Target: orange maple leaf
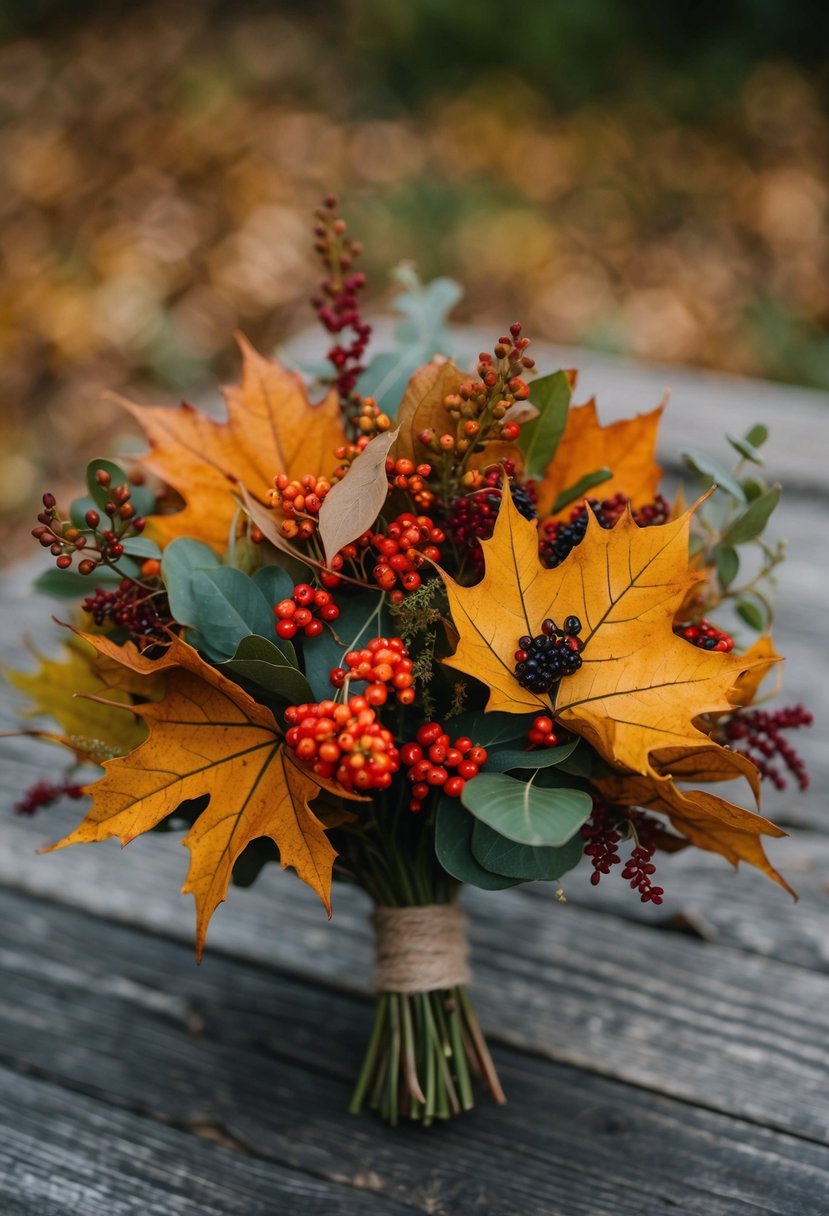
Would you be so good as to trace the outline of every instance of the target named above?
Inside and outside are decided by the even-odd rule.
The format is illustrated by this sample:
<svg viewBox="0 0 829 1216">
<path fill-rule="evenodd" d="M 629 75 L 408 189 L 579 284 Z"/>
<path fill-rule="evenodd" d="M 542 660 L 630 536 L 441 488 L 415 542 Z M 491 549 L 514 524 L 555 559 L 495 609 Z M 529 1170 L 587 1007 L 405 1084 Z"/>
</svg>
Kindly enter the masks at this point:
<svg viewBox="0 0 829 1216">
<path fill-rule="evenodd" d="M 79 827 L 50 849 L 118 837 L 123 845 L 157 825 L 186 801 L 209 795 L 209 802 L 183 840 L 192 855 L 183 891 L 194 895 L 197 913 L 196 953 L 200 959 L 211 915 L 226 896 L 234 864 L 249 843 L 266 836 L 276 843 L 283 868 L 290 866 L 318 894 L 330 916 L 331 871 L 336 854 L 309 803 L 324 789 L 341 797 L 355 797 L 299 767 L 284 746 L 282 734 L 271 712 L 199 657 L 194 649 L 175 638 L 163 658 L 147 660 L 131 643 L 121 647 L 98 635 L 82 635 L 98 652 L 147 677 L 167 670 L 166 693 L 162 700 L 133 707 L 149 728 L 148 738 L 129 755 L 105 762 L 103 778 L 83 788 L 94 803 Z"/>
<path fill-rule="evenodd" d="M 576 484 L 585 476 L 600 468 L 611 469 L 613 476 L 596 488 L 602 498 L 611 497 L 619 491 L 631 499 L 634 508 L 652 502 L 657 494 L 662 472 L 656 462 L 655 453 L 658 430 L 664 404 L 650 412 L 602 426 L 598 418 L 595 401 L 591 399 L 586 404 L 570 408 L 565 429 L 554 456 L 538 484 L 538 515 L 542 518 L 551 514 L 553 505 L 561 492 Z M 569 505 L 554 518 L 566 516 L 573 508 Z"/>
<path fill-rule="evenodd" d="M 278 472 L 296 479 L 307 473 L 327 476 L 335 464 L 335 449 L 346 442 L 337 395 L 332 389 L 318 404 L 311 404 L 301 377 L 256 351 L 241 334 L 237 336 L 243 359 L 241 384 L 223 389 L 227 410 L 227 422 L 216 422 L 185 403 L 175 408 L 141 406 L 123 402 L 142 427 L 150 443 L 150 451 L 141 459 L 144 466 L 177 492 L 184 501 L 184 509 L 173 514 L 152 517 L 152 534 L 163 544 L 184 535 L 204 541 L 223 554 L 237 508 L 233 493 L 234 485 L 243 484 L 253 496 L 263 501 Z"/>
</svg>

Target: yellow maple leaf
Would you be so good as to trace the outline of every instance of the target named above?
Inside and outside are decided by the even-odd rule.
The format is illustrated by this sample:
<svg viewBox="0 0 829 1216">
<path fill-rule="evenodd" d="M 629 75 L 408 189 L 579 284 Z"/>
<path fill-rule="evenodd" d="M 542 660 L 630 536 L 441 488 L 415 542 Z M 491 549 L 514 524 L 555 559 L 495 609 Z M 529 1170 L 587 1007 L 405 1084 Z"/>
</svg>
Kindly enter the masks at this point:
<svg viewBox="0 0 829 1216">
<path fill-rule="evenodd" d="M 597 780 L 593 783 L 605 798 L 619 805 L 634 806 L 664 814 L 679 833 L 697 847 L 720 854 L 736 865 L 741 860 L 755 866 L 793 895 L 794 891 L 769 861 L 760 840 L 760 836 L 783 837 L 785 832 L 763 816 L 747 810 L 709 791 L 696 789 L 682 791 L 670 778 L 628 774 L 620 774 Z"/>
<path fill-rule="evenodd" d="M 28 717 L 49 716 L 61 727 L 63 735 L 35 732 L 40 737 L 66 745 L 84 759 L 95 760 L 102 755 L 124 754 L 139 744 L 146 734 L 143 724 L 129 713 L 113 713 L 111 704 L 119 704 L 129 708 L 133 703 L 133 694 L 139 693 L 144 699 L 153 699 L 161 693 L 158 679 L 138 681 L 134 673 L 129 680 L 123 678 L 124 669 L 99 655 L 89 643 L 74 634 L 64 641 L 61 656 L 54 658 L 38 655 L 38 667 L 33 673 L 5 669 L 6 679 L 32 701 L 26 712 Z M 104 697 L 111 705 L 102 704 L 93 697 Z"/>
<path fill-rule="evenodd" d="M 538 513 L 541 518 L 551 514 L 554 503 L 561 492 L 576 484 L 585 476 L 600 468 L 609 468 L 614 476 L 596 488 L 602 498 L 611 497 L 619 491 L 631 499 L 634 508 L 652 502 L 657 494 L 662 472 L 655 460 L 656 441 L 663 405 L 650 412 L 602 426 L 599 422 L 595 402 L 592 398 L 586 404 L 570 408 L 565 429 L 553 458 L 538 483 Z M 556 519 L 565 516 L 572 510 L 572 503 L 557 514 Z"/>
<path fill-rule="evenodd" d="M 332 390 L 317 404 L 311 403 L 300 377 L 272 359 L 261 356 L 241 335 L 237 336 L 243 359 L 241 384 L 223 389 L 227 410 L 227 422 L 215 422 L 186 403 L 174 408 L 140 406 L 123 402 L 142 427 L 150 443 L 150 451 L 142 460 L 143 465 L 179 494 L 185 503 L 180 512 L 152 517 L 151 532 L 163 544 L 182 535 L 201 540 L 223 554 L 237 507 L 233 494 L 234 485 L 243 484 L 254 497 L 263 500 L 279 472 L 296 479 L 307 473 L 327 477 L 336 462 L 334 450 L 346 442 L 337 394 Z"/>
<path fill-rule="evenodd" d="M 603 529 L 589 512 L 585 538 L 558 568 L 549 571 L 539 563 L 537 528 L 517 511 L 509 494 L 503 496 L 492 539 L 482 542 L 486 567 L 481 583 L 464 588 L 442 572 L 459 641 L 455 654 L 445 662 L 490 686 L 487 709 L 518 713 L 551 710 L 562 725 L 583 737 L 611 764 L 638 773 L 655 773 L 650 756 L 655 749 L 715 747 L 698 723 L 703 714 L 732 710 L 737 679 L 750 664 L 737 655 L 701 650 L 673 634 L 674 615 L 699 575 L 688 564 L 688 540 L 692 510 L 671 524 L 639 529 L 628 511 L 612 529 Z M 561 622 L 571 614 L 582 621 L 583 661 L 581 668 L 561 681 L 554 703 L 521 687 L 513 674 L 518 638 L 538 634 L 545 617 Z"/>
<path fill-rule="evenodd" d="M 234 863 L 251 841 L 267 836 L 278 846 L 282 868 L 289 866 L 318 894 L 330 915 L 331 870 L 336 854 L 309 802 L 323 789 L 347 797 L 344 791 L 300 768 L 284 746 L 282 734 L 269 710 L 200 658 L 194 649 L 175 638 L 163 657 L 154 661 L 143 657 L 131 643 L 120 648 L 104 637 L 83 635 L 98 652 L 146 677 L 167 670 L 166 694 L 161 701 L 134 707 L 149 729 L 148 738 L 129 755 L 104 763 L 104 777 L 84 788 L 94 804 L 79 826 L 51 849 L 116 837 L 124 844 L 157 825 L 185 801 L 209 795 L 209 802 L 183 840 L 192 856 L 183 892 L 193 893 L 197 912 L 196 954 L 200 959 L 210 918 L 227 893 Z"/>
<path fill-rule="evenodd" d="M 775 671 L 777 678 L 775 686 L 768 694 L 770 696 L 777 692 L 782 682 L 782 656 L 777 652 L 770 634 L 760 636 L 744 653 L 744 658 L 756 660 L 755 665 L 741 676 L 737 688 L 739 706 L 746 707 L 752 705 L 755 701 L 761 685 L 770 672 Z"/>
</svg>

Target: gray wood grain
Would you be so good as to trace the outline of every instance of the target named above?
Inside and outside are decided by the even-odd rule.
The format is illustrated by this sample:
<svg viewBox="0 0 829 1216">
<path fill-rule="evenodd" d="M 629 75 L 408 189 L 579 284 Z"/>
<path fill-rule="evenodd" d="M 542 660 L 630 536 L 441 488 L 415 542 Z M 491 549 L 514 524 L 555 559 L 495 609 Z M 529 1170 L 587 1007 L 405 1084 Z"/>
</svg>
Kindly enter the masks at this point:
<svg viewBox="0 0 829 1216">
<path fill-rule="evenodd" d="M 112 1136 L 134 1142 L 133 1158 L 121 1179 L 122 1156 L 108 1157 L 98 1187 L 119 1195 L 152 1164 L 166 1184 L 193 1197 L 188 1174 L 198 1166 L 200 1147 L 191 1148 L 175 1133 L 159 1163 L 154 1141 L 170 1134 L 153 1128 L 151 1120 L 213 1134 L 263 1161 L 296 1168 L 356 1190 L 352 1208 L 342 1199 L 328 1210 L 363 1212 L 359 1193 L 366 1188 L 383 1197 L 382 1211 L 395 1212 L 398 1201 L 425 1213 L 590 1216 L 651 1216 L 675 1209 L 702 1215 L 817 1212 L 829 1198 L 829 1150 L 547 1061 L 500 1049 L 497 1061 L 512 1101 L 502 1110 L 483 1104 L 453 1125 L 424 1134 L 418 1129 L 387 1130 L 371 1117 L 349 1119 L 343 1112 L 370 1011 L 361 1001 L 225 958 L 195 969 L 184 947 L 123 927 L 94 922 L 80 913 L 0 894 L 0 915 L 17 914 L 0 958 L 0 989 L 15 996 L 0 1003 L 0 1042 L 7 1059 L 50 1080 L 48 1091 L 27 1080 L 23 1119 L 63 1129 L 67 1108 L 84 1126 L 82 1159 L 107 1119 L 106 1148 Z M 222 1198 L 236 1176 L 226 1150 L 212 1150 L 202 1178 L 206 1213 L 245 1211 Z M 34 1172 L 54 1158 L 56 1136 L 50 1129 L 48 1154 L 34 1154 Z M 0 1070 L 0 1129 L 12 1120 Z M 90 1120 L 107 1105 L 141 1113 L 140 1123 L 118 1111 Z M 257 1196 L 263 1175 L 252 1169 L 244 1194 Z M 11 1159 L 20 1160 L 25 1146 L 14 1141 Z M 171 1161 L 181 1172 L 166 1182 Z"/>
<path fill-rule="evenodd" d="M 5 1216 L 230 1216 L 403 1216 L 414 1209 L 404 1202 L 345 1187 L 211 1142 L 208 1128 L 199 1135 L 189 1134 L 119 1108 L 122 1103 L 104 1103 L 40 1080 L 0 1069 L 0 1208 Z"/>
</svg>

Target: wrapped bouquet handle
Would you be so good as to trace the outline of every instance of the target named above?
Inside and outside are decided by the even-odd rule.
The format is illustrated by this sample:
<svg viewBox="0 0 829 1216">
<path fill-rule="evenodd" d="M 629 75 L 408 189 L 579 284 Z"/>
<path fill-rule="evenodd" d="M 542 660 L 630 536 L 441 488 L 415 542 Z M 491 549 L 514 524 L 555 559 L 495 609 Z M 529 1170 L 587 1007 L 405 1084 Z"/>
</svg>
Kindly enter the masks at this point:
<svg viewBox="0 0 829 1216">
<path fill-rule="evenodd" d="M 470 978 L 467 918 L 457 903 L 434 903 L 409 907 L 376 906 L 371 916 L 375 935 L 375 988 L 378 994 L 374 1026 L 349 1110 L 357 1114 L 366 1102 L 393 1125 L 401 1117 L 423 1121 L 424 1125 L 470 1109 L 474 1105 L 473 1076 L 483 1076 L 493 1100 L 502 1105 L 506 1099 L 466 988 Z"/>
</svg>

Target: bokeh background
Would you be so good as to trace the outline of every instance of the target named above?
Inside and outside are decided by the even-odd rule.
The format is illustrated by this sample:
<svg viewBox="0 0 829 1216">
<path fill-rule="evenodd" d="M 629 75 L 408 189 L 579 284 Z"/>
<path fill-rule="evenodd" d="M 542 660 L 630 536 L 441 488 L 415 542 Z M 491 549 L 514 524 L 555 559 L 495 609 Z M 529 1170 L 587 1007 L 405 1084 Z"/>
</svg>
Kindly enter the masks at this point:
<svg viewBox="0 0 829 1216">
<path fill-rule="evenodd" d="M 497 0 L 311 0 L 300 5 L 186 0 L 97 6 L 64 0 L 0 2 L 0 506 L 9 555 L 25 551 L 26 524 L 42 489 L 71 487 L 89 457 L 105 450 L 119 421 L 100 393 L 106 387 L 146 400 L 194 396 L 237 369 L 231 333 L 239 326 L 263 349 L 272 349 L 312 321 L 307 302 L 317 273 L 311 248 L 310 213 L 323 193 L 336 191 L 354 234 L 365 240 L 370 308 L 388 305 L 390 267 L 409 258 L 424 277 L 451 274 L 466 287 L 457 318 L 502 324 L 520 318 L 533 337 L 829 388 L 829 74 L 829 7 L 795 0 L 730 0 L 666 5 L 663 0 L 588 0 L 508 6 Z"/>
</svg>

